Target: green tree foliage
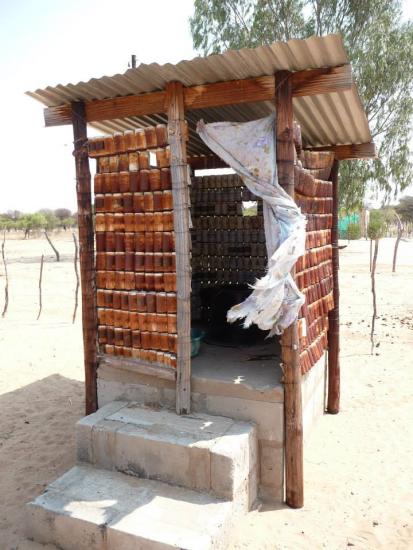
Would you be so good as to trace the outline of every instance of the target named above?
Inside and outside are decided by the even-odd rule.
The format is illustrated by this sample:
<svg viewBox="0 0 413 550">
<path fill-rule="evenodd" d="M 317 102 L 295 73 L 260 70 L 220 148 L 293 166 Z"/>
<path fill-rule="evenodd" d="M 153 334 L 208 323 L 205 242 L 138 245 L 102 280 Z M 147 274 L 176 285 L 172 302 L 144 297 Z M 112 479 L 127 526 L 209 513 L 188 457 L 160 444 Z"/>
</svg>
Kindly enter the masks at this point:
<svg viewBox="0 0 413 550">
<path fill-rule="evenodd" d="M 400 0 L 195 0 L 195 11 L 190 23 L 194 46 L 205 54 L 221 52 L 231 48 L 251 47 L 275 41 L 341 32 L 352 65 L 374 140 L 378 146 L 379 159 L 375 161 L 343 161 L 340 168 L 341 188 L 341 203 L 347 211 L 360 207 L 368 185 L 385 192 L 386 199 L 394 196 L 411 182 L 413 171 L 413 166 L 409 147 L 411 135 L 413 108 L 413 25 L 411 21 L 402 22 Z"/>
<path fill-rule="evenodd" d="M 394 208 L 399 215 L 402 221 L 406 223 L 413 223 L 413 196 L 407 196 L 400 199 L 399 204 Z"/>
<path fill-rule="evenodd" d="M 47 209 L 40 209 L 38 213 L 42 214 L 44 217 L 46 221 L 45 225 L 41 227 L 47 230 L 52 230 L 56 228 L 59 224 L 60 223 L 53 210 Z"/>
<path fill-rule="evenodd" d="M 361 231 L 360 224 L 358 223 L 350 223 L 347 228 L 347 239 L 350 240 L 357 240 L 361 238 Z"/>
<path fill-rule="evenodd" d="M 45 216 L 41 213 L 37 212 L 32 214 L 25 214 L 18 219 L 17 226 L 18 228 L 23 230 L 25 234 L 25 238 L 29 236 L 30 231 L 41 229 L 47 227 L 47 220 Z"/>
<path fill-rule="evenodd" d="M 386 220 L 382 210 L 372 210 L 370 213 L 369 224 L 368 222 L 367 233 L 369 239 L 374 240 L 382 238 L 384 236 L 386 228 Z"/>
<path fill-rule="evenodd" d="M 76 226 L 76 220 L 73 216 L 69 216 L 69 217 L 62 219 L 60 223 L 63 228 L 64 229 L 71 228 Z"/>
</svg>

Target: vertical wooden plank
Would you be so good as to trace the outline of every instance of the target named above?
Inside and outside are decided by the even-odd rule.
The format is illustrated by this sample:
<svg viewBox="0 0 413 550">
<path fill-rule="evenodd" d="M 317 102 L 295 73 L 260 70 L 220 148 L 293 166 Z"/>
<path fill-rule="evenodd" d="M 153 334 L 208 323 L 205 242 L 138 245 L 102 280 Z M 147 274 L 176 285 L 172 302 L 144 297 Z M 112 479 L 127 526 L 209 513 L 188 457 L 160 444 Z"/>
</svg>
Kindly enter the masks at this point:
<svg viewBox="0 0 413 550">
<path fill-rule="evenodd" d="M 191 280 L 189 218 L 189 176 L 186 155 L 183 85 L 178 82 L 170 82 L 166 88 L 167 95 L 166 102 L 168 117 L 168 134 L 171 153 L 171 167 L 176 255 L 177 285 L 177 332 L 178 336 L 177 353 L 176 410 L 178 414 L 188 414 L 190 410 L 191 345 L 190 338 L 191 323 L 190 306 Z"/>
<path fill-rule="evenodd" d="M 84 352 L 85 382 L 85 404 L 86 414 L 91 414 L 97 410 L 97 388 L 96 384 L 97 364 L 97 337 L 96 332 L 97 328 L 96 309 L 95 276 L 93 219 L 91 196 L 91 179 L 87 147 L 87 129 L 85 115 L 85 107 L 83 102 L 72 103 L 72 119 L 74 142 L 74 151 L 76 170 L 76 181 L 79 239 L 79 252 L 82 296 L 82 317 Z"/>
<path fill-rule="evenodd" d="M 333 190 L 332 227 L 331 233 L 332 247 L 333 283 L 333 291 L 334 307 L 329 313 L 328 346 L 328 389 L 327 412 L 331 414 L 336 414 L 339 412 L 340 398 L 340 361 L 339 357 L 340 349 L 339 305 L 339 259 L 338 236 L 339 185 L 339 179 L 338 175 L 339 167 L 339 162 L 336 158 L 332 167 L 331 178 Z"/>
<path fill-rule="evenodd" d="M 285 452 L 285 467 L 286 501 L 288 505 L 294 508 L 299 508 L 303 506 L 303 436 L 302 413 L 301 378 L 301 369 L 299 357 L 299 343 L 297 321 L 286 329 L 281 338 L 284 381 Z M 294 197 L 294 141 L 293 120 L 292 87 L 291 73 L 287 71 L 280 71 L 275 74 L 276 94 L 275 100 L 276 116 L 276 145 L 278 181 L 288 194 Z"/>
</svg>

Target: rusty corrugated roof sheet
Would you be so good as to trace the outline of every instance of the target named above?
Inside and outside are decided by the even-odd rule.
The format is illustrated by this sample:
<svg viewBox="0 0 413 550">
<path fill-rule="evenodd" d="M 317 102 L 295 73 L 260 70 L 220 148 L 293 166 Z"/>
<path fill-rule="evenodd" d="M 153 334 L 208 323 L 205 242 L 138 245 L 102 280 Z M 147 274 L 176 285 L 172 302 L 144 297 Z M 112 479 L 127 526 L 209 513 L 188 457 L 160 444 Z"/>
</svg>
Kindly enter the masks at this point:
<svg viewBox="0 0 413 550">
<path fill-rule="evenodd" d="M 175 65 L 169 64 L 160 65 L 156 63 L 142 64 L 121 74 L 92 79 L 86 82 L 49 87 L 26 93 L 48 107 L 61 105 L 72 101 L 102 99 L 143 93 L 164 89 L 167 82 L 174 80 L 181 81 L 186 87 L 229 80 L 242 79 L 274 74 L 278 70 L 296 71 L 314 68 L 338 66 L 349 62 L 340 35 L 329 35 L 322 37 L 312 37 L 305 40 L 291 40 L 251 49 L 231 50 L 221 54 L 181 61 Z M 348 91 L 311 96 L 297 97 L 293 99 L 295 116 L 302 129 L 303 142 L 307 146 L 321 146 L 371 142 L 371 136 L 366 117 L 356 87 Z M 202 117 L 206 122 L 221 121 L 248 121 L 265 116 L 274 109 L 270 101 L 188 111 L 186 117 L 189 123 L 191 140 L 188 149 L 191 154 L 208 153 L 206 147 L 195 132 L 196 123 Z M 166 122 L 166 115 L 162 114 L 99 122 L 90 125 L 105 132 L 122 131 L 161 122 Z"/>
</svg>

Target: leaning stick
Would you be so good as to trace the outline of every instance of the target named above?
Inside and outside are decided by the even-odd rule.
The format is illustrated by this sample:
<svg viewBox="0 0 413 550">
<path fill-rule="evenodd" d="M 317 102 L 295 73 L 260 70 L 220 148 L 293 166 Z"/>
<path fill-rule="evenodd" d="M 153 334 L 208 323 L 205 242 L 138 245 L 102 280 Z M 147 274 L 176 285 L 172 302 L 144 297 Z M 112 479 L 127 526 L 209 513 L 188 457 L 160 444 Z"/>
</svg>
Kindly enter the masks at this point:
<svg viewBox="0 0 413 550">
<path fill-rule="evenodd" d="M 370 254 L 369 267 L 370 265 L 369 269 L 371 273 L 372 270 L 372 257 L 373 245 L 373 241 L 374 240 L 370 239 Z"/>
<path fill-rule="evenodd" d="M 78 295 L 80 283 L 78 269 L 77 263 L 78 261 L 78 244 L 77 239 L 75 233 L 73 233 L 73 238 L 75 247 L 74 266 L 74 267 L 76 278 L 77 284 L 76 282 L 75 297 L 75 305 L 73 314 L 72 323 L 74 323 L 75 322 L 78 305 Z"/>
<path fill-rule="evenodd" d="M 56 256 L 56 261 L 59 262 L 60 260 L 60 255 L 58 251 L 53 244 L 46 230 L 45 229 L 44 233 L 47 240 L 54 252 Z"/>
<path fill-rule="evenodd" d="M 396 267 L 397 255 L 399 243 L 402 237 L 403 232 L 403 228 L 401 220 L 396 211 L 395 214 L 397 222 L 398 230 L 398 231 L 394 249 L 393 260 L 392 268 L 392 272 L 396 272 Z"/>
<path fill-rule="evenodd" d="M 8 307 L 9 296 L 8 293 L 8 276 L 7 267 L 4 248 L 5 248 L 5 243 L 6 231 L 4 231 L 3 238 L 2 246 L 1 247 L 2 259 L 4 267 L 5 275 L 5 280 L 6 280 L 4 292 L 5 294 L 4 309 L 3 307 L 2 317 L 4 317 L 7 311 Z"/>
<path fill-rule="evenodd" d="M 38 320 L 41 314 L 42 310 L 42 275 L 43 271 L 44 255 L 42 255 L 41 258 L 40 268 L 39 283 L 39 310 L 38 315 L 36 320 Z"/>
<path fill-rule="evenodd" d="M 374 252 L 372 264 L 371 275 L 371 289 L 373 297 L 373 312 L 371 330 L 370 338 L 371 342 L 371 355 L 373 355 L 374 345 L 374 334 L 375 322 L 377 315 L 376 290 L 375 292 L 375 274 L 376 266 L 378 251 L 379 243 L 379 239 L 375 239 Z"/>
</svg>

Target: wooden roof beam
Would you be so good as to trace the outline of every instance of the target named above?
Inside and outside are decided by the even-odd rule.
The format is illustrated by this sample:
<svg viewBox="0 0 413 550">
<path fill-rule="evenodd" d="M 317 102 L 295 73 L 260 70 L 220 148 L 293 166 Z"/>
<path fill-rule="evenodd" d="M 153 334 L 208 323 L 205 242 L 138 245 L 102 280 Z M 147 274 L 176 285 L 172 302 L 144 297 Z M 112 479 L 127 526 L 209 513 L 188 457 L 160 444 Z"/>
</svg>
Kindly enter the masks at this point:
<svg viewBox="0 0 413 550">
<path fill-rule="evenodd" d="M 273 76 L 262 76 L 255 78 L 214 83 L 184 88 L 184 106 L 186 110 L 199 109 L 252 102 L 267 101 L 274 101 L 276 84 Z M 85 106 L 87 123 L 130 117 L 150 115 L 166 112 L 166 91 L 157 91 L 143 94 L 106 99 L 86 101 Z M 292 74 L 292 91 L 294 97 L 309 95 L 313 95 L 350 90 L 353 82 L 350 64 L 342 66 L 301 71 Z M 72 124 L 70 103 L 59 106 L 44 109 L 45 126 L 54 126 Z"/>
<path fill-rule="evenodd" d="M 353 144 L 339 145 L 319 147 L 304 147 L 305 150 L 316 151 L 333 151 L 335 155 L 335 160 L 367 159 L 373 159 L 377 158 L 377 151 L 374 142 L 367 142 L 369 143 Z"/>
</svg>

